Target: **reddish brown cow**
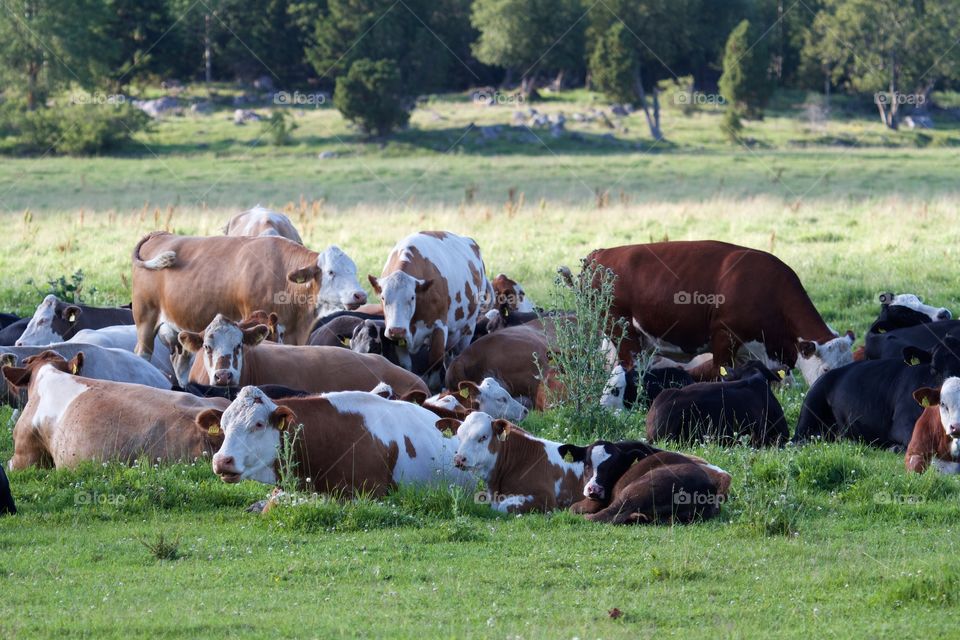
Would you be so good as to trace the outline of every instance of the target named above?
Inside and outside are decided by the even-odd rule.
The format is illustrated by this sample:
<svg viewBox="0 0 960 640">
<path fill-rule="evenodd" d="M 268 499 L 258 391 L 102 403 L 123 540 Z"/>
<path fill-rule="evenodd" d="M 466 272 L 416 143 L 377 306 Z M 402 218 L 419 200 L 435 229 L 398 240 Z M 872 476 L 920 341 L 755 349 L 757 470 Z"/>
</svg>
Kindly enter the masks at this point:
<svg viewBox="0 0 960 640">
<path fill-rule="evenodd" d="M 612 270 L 617 277 L 612 310 L 615 317 L 624 319 L 629 325 L 620 349 L 620 360 L 625 369 L 633 368 L 634 354 L 646 349 L 691 355 L 708 350 L 714 357 L 706 365 L 709 377 L 716 380 L 721 366 L 730 366 L 741 347 L 751 348 L 760 342 L 769 358 L 790 368 L 798 365 L 810 385 L 825 371 L 853 361 L 850 351 L 852 334 L 839 338 L 825 323 L 811 301 L 795 272 L 778 258 L 765 252 L 716 241 L 690 241 L 643 244 L 596 250 L 588 255 L 586 262 Z"/>
<path fill-rule="evenodd" d="M 925 408 L 917 421 L 905 455 L 906 470 L 922 473 L 932 462 L 936 468 L 945 473 L 960 473 L 960 378 L 952 377 L 944 381 L 940 389 L 935 389 L 926 387 L 918 389 L 913 394 L 915 399 Z"/>
</svg>

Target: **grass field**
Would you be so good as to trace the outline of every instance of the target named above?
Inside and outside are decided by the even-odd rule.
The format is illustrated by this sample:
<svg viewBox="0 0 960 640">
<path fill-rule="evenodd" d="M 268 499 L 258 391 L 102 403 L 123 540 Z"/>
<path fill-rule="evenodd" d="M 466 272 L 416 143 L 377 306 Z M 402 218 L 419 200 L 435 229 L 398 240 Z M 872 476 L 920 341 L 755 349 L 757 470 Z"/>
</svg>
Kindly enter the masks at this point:
<svg viewBox="0 0 960 640">
<path fill-rule="evenodd" d="M 160 468 L 89 465 L 72 472 L 29 471 L 10 474 L 21 515 L 0 521 L 0 637 L 66 637 L 517 637 L 521 638 L 670 636 L 769 637 L 950 637 L 960 599 L 960 479 L 938 475 L 906 476 L 901 456 L 849 444 L 820 444 L 774 451 L 696 446 L 687 448 L 734 473 L 733 497 L 716 520 L 694 526 L 610 528 L 564 514 L 496 518 L 460 492 L 399 493 L 384 501 L 346 504 L 320 500 L 261 518 L 242 511 L 267 490 L 252 483 L 228 486 L 215 479 L 206 461 Z M 556 265 L 571 264 L 594 247 L 653 240 L 715 238 L 772 251 L 796 269 L 829 324 L 862 334 L 877 311 L 876 294 L 886 290 L 916 292 L 934 304 L 960 309 L 957 155 L 950 127 L 936 130 L 919 150 L 916 133 L 888 134 L 871 121 L 847 116 L 814 131 L 789 104 L 748 128 L 749 146 L 730 146 L 716 133 L 716 114 L 667 112 L 664 127 L 671 142 L 649 151 L 641 116 L 630 116 L 628 132 L 601 139 L 524 141 L 507 138 L 484 142 L 476 131 L 448 151 L 467 124 L 508 124 L 511 111 L 438 98 L 414 113 L 416 127 L 382 148 L 361 144 L 330 109 L 303 114 L 294 147 L 253 147 L 259 126 L 235 127 L 224 112 L 163 122 L 141 140 L 150 148 L 123 157 L 12 159 L 0 161 L 0 309 L 27 312 L 39 301 L 44 281 L 83 269 L 95 304 L 129 301 L 129 253 L 138 236 L 159 227 L 183 233 L 215 233 L 232 212 L 257 202 L 288 210 L 312 248 L 336 242 L 356 259 L 361 274 L 378 272 L 392 243 L 413 229 L 446 228 L 476 237 L 491 272 L 505 271 L 520 280 L 535 300 L 549 300 Z M 573 431 L 566 417 L 555 413 L 528 418 L 527 429 L 563 440 Z M 0 461 L 12 450 L 10 409 L 0 410 Z M 536 108 L 581 111 L 591 96 L 576 94 Z M 789 421 L 795 422 L 804 389 L 780 392 Z M 642 414 L 615 426 L 641 433 Z M 828 145 L 824 139 L 861 139 L 857 146 Z M 320 150 L 338 151 L 340 157 L 318 160 Z"/>
</svg>

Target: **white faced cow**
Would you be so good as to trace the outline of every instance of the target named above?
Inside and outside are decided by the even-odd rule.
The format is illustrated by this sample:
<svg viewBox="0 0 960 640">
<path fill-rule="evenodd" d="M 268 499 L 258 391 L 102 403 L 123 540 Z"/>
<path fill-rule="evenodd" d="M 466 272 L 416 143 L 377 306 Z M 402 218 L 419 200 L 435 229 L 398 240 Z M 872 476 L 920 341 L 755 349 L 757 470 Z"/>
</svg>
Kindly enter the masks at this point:
<svg viewBox="0 0 960 640">
<path fill-rule="evenodd" d="M 448 350 L 456 355 L 468 346 L 474 333 L 478 316 L 485 306 L 492 304 L 493 294 L 477 244 L 472 239 L 446 232 L 427 231 L 413 234 L 402 240 L 391 251 L 380 278 L 369 275 L 370 283 L 383 302 L 387 338 L 399 343 L 403 367 L 410 368 L 410 354 L 429 344 L 431 364 L 440 363 Z"/>
</svg>

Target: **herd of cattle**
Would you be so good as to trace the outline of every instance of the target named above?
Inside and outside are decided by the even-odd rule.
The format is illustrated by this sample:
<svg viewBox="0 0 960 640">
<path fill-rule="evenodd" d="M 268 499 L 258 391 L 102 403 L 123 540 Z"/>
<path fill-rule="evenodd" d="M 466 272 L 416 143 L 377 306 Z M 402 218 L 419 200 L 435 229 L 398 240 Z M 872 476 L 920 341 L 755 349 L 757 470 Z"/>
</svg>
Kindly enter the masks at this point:
<svg viewBox="0 0 960 640">
<path fill-rule="evenodd" d="M 188 461 L 208 457 L 221 480 L 278 483 L 282 432 L 293 434 L 291 469 L 305 490 L 342 495 L 381 495 L 400 484 L 474 487 L 482 479 L 491 506 L 513 513 L 566 508 L 603 522 L 684 522 L 715 515 L 730 486 L 730 474 L 700 458 L 654 447 L 645 441 L 597 442 L 584 446 L 539 439 L 515 424 L 565 398 L 556 324 L 577 322 L 569 312 L 536 310 L 519 284 L 502 273 L 490 279 L 476 242 L 444 230 L 413 233 L 394 246 L 379 277 L 368 276 L 379 303 L 368 302 L 353 261 L 334 245 L 319 253 L 307 249 L 287 216 L 258 207 L 234 216 L 221 236 L 189 237 L 156 231 L 139 240 L 132 251 L 132 304 L 121 308 L 95 308 L 47 296 L 30 319 L 0 314 L 0 363 L 6 384 L 0 399 L 17 408 L 11 471 L 32 466 L 70 468 L 84 461 Z M 614 275 L 610 353 L 611 375 L 599 403 L 614 412 L 647 406 L 647 441 L 742 443 L 756 447 L 783 445 L 792 435 L 773 388 L 792 383 L 796 367 L 810 386 L 791 440 L 850 438 L 904 452 L 907 470 L 960 472 L 960 320 L 910 294 L 882 294 L 880 314 L 855 352 L 853 332 L 839 335 L 824 322 L 793 270 L 769 253 L 712 241 L 650 243 L 598 250 L 585 257 L 581 285 L 598 287 L 603 273 Z M 15 511 L 7 477 L 0 468 L 0 514 Z M 575 275 L 559 270 L 571 285 Z"/>
</svg>

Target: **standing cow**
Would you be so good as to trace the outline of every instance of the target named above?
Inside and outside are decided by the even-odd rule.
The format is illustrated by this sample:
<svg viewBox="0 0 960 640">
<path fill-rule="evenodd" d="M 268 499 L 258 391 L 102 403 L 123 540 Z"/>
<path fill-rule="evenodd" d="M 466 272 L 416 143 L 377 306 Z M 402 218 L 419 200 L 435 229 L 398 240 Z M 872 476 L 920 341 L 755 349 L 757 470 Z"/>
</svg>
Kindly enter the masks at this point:
<svg viewBox="0 0 960 640">
<path fill-rule="evenodd" d="M 430 363 L 435 366 L 443 361 L 445 353 L 459 354 L 469 345 L 481 310 L 492 302 L 493 290 L 485 274 L 485 268 L 478 245 L 472 239 L 442 231 L 426 231 L 413 234 L 402 240 L 391 251 L 380 278 L 369 275 L 369 281 L 383 302 L 387 337 L 399 344 L 404 368 L 410 368 L 410 354 L 418 352 L 424 345 L 429 345 Z"/>
<path fill-rule="evenodd" d="M 339 248 L 332 246 L 320 254 L 280 237 L 187 237 L 154 231 L 139 241 L 133 252 L 133 312 L 138 334 L 137 354 L 148 358 L 152 352 L 154 338 L 162 320 L 182 330 L 201 331 L 218 313 L 239 320 L 258 310 L 276 313 L 290 344 L 305 344 L 315 318 L 332 309 L 363 304 L 367 299 L 356 278 L 356 265 Z"/>
<path fill-rule="evenodd" d="M 258 205 L 253 208 L 235 215 L 228 221 L 223 230 L 226 236 L 270 236 L 283 237 L 302 245 L 302 239 L 289 217 Z"/>
<path fill-rule="evenodd" d="M 710 351 L 714 357 L 699 373 L 702 378 L 717 379 L 721 365 L 730 366 L 741 347 L 749 349 L 761 345 L 771 360 L 791 368 L 797 365 L 810 385 L 826 371 L 852 362 L 852 333 L 839 337 L 826 324 L 813 304 L 795 272 L 778 258 L 765 252 L 716 241 L 678 241 L 625 246 L 595 250 L 586 259 L 586 264 L 610 269 L 617 276 L 612 309 L 613 317 L 625 319 L 628 325 L 620 350 L 620 362 L 626 368 L 631 368 L 634 354 L 646 349 L 689 354 Z"/>
</svg>

